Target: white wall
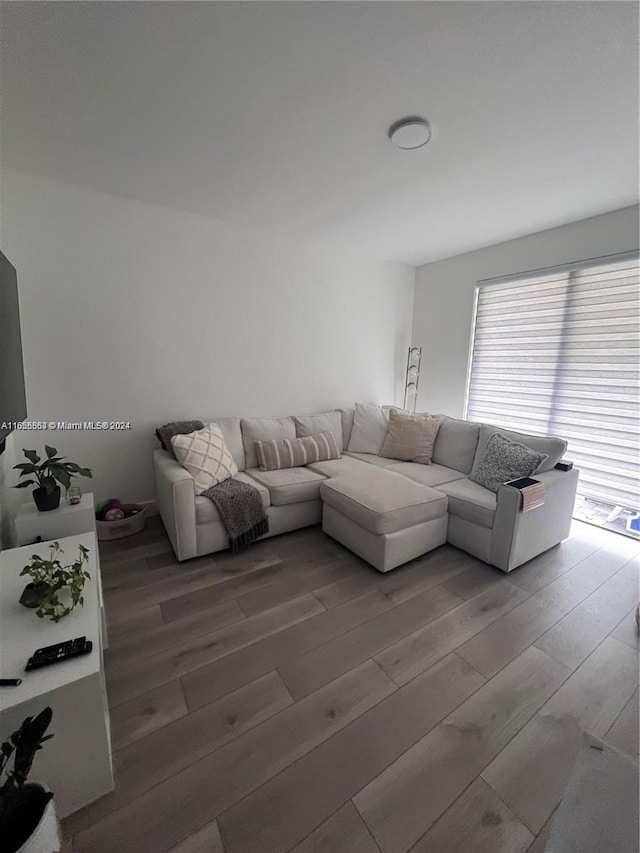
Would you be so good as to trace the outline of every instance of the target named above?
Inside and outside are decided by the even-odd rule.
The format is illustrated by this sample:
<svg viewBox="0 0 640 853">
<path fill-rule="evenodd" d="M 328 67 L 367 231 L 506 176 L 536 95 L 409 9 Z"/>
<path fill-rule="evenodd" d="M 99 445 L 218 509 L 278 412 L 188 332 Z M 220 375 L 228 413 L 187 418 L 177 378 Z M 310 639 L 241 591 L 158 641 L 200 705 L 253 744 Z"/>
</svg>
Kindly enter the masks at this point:
<svg viewBox="0 0 640 853">
<path fill-rule="evenodd" d="M 473 317 L 475 286 L 477 281 L 630 250 L 638 248 L 639 207 L 633 206 L 423 266 L 417 268 L 412 345 L 423 346 L 423 354 L 417 411 L 441 412 L 458 417 L 463 415 L 464 401 Z"/>
<path fill-rule="evenodd" d="M 54 421 L 131 421 L 131 432 L 75 432 L 20 435 L 16 449 L 52 444 L 73 460 L 95 469 L 94 490 L 99 498 L 117 496 L 129 501 L 154 498 L 151 462 L 154 427 L 174 419 L 223 415 L 282 415 L 316 411 L 358 401 L 401 402 L 403 370 L 410 339 L 415 269 L 406 265 L 367 260 L 322 246 L 298 245 L 254 230 L 7 171 L 2 174 L 0 245 L 18 271 L 29 420 Z"/>
</svg>

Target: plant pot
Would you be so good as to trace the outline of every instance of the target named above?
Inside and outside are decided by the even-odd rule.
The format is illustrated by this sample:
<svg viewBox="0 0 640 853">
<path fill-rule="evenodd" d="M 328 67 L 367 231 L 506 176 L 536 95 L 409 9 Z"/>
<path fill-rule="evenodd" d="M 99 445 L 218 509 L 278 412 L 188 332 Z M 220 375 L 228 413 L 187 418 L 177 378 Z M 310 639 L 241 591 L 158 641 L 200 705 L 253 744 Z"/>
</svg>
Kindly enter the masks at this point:
<svg viewBox="0 0 640 853">
<path fill-rule="evenodd" d="M 20 789 L 19 798 L 13 802 L 13 807 L 7 821 L 3 821 L 2 834 L 2 851 L 8 853 L 58 853 L 61 846 L 59 828 L 51 793 L 39 784 L 27 783 Z"/>
<path fill-rule="evenodd" d="M 58 853 L 61 848 L 61 843 L 58 823 L 53 799 L 48 802 L 40 820 L 35 830 L 29 838 L 15 853 Z"/>
<path fill-rule="evenodd" d="M 61 491 L 59 486 L 56 486 L 52 493 L 48 493 L 45 488 L 41 487 L 38 488 L 33 491 L 33 495 L 34 501 L 39 511 L 50 511 L 58 508 L 60 501 Z"/>
<path fill-rule="evenodd" d="M 50 585 L 43 581 L 38 583 L 28 583 L 20 596 L 19 603 L 28 608 L 34 609 L 38 607 L 41 599 L 45 593 L 49 591 Z"/>
</svg>

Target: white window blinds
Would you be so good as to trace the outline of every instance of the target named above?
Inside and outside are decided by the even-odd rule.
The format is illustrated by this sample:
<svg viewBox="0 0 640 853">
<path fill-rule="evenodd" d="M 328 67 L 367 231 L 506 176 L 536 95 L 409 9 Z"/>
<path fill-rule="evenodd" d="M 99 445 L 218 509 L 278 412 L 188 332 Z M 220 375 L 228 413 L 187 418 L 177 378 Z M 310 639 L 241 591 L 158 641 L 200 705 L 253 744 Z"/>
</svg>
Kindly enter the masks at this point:
<svg viewBox="0 0 640 853">
<path fill-rule="evenodd" d="M 538 434 L 556 434 L 569 440 L 568 456 L 581 470 L 578 493 L 608 503 L 640 508 L 638 491 L 640 471 L 639 446 L 639 265 L 637 252 L 619 256 L 478 284 L 475 325 L 466 412 L 468 418 Z"/>
</svg>

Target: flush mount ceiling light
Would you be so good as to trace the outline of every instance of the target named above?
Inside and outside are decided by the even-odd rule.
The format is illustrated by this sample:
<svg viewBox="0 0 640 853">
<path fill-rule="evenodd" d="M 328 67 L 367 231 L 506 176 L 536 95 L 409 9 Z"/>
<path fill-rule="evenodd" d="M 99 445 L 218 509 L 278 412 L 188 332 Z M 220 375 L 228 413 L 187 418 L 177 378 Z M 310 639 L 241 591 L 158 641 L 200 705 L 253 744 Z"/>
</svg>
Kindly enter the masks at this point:
<svg viewBox="0 0 640 853">
<path fill-rule="evenodd" d="M 389 139 L 399 148 L 407 150 L 419 148 L 425 145 L 431 139 L 431 130 L 429 124 L 426 120 L 419 117 L 411 117 L 400 120 L 392 125 L 389 130 Z"/>
</svg>

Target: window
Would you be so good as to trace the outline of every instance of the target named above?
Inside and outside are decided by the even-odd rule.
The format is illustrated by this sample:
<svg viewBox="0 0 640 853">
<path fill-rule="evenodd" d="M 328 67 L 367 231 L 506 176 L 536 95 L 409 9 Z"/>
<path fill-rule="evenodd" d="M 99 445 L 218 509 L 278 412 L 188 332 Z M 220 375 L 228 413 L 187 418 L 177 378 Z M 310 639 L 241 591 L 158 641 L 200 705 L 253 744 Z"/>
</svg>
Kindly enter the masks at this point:
<svg viewBox="0 0 640 853">
<path fill-rule="evenodd" d="M 569 440 L 568 456 L 580 470 L 579 495 L 639 510 L 639 348 L 639 265 L 637 252 L 478 284 L 475 325 L 466 407 L 467 418 L 538 434 L 556 434 Z"/>
</svg>

